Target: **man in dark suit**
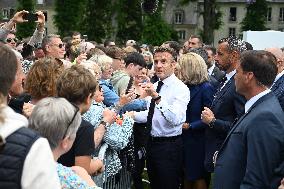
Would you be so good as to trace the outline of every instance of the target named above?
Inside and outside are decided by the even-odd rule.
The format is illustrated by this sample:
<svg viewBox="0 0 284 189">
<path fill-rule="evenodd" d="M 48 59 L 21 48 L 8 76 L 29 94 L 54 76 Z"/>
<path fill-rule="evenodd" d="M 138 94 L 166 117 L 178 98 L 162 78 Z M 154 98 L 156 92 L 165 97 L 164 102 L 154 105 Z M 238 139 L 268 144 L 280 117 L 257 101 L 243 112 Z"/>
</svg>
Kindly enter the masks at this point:
<svg viewBox="0 0 284 189">
<path fill-rule="evenodd" d="M 235 119 L 239 117 L 244 113 L 244 109 L 245 99 L 235 91 L 235 87 L 234 76 L 236 72 L 236 68 L 239 63 L 240 54 L 246 49 L 244 41 L 240 40 L 236 38 L 230 38 L 223 40 L 219 41 L 218 49 L 217 54 L 216 61 L 218 61 L 219 67 L 226 72 L 226 77 L 224 81 L 220 83 L 220 86 L 217 92 L 210 108 L 206 107 L 203 109 L 201 116 L 203 122 L 208 125 L 205 131 L 205 167 L 207 171 L 212 173 L 214 171 L 213 158 L 215 152 L 218 151 L 227 135 Z"/>
<path fill-rule="evenodd" d="M 280 105 L 276 97 L 269 89 L 273 82 L 277 73 L 276 58 L 270 52 L 264 51 L 252 51 L 244 52 L 241 56 L 241 62 L 237 69 L 235 77 L 236 91 L 243 95 L 248 100 L 245 105 L 245 114 L 239 119 L 231 130 L 224 142 L 218 154 L 215 166 L 215 172 L 214 189 L 250 189 L 254 188 L 261 189 L 273 189 L 278 187 L 283 176 L 283 172 L 284 158 L 284 114 Z"/>
<path fill-rule="evenodd" d="M 208 60 L 206 62 L 208 69 L 208 74 L 213 77 L 219 82 L 221 82 L 222 79 L 225 75 L 225 73 L 218 68 L 215 63 L 216 49 L 215 47 L 211 46 L 204 46 L 204 48 L 206 51 L 208 56 Z"/>
<path fill-rule="evenodd" d="M 273 92 L 278 99 L 283 110 L 284 110 L 284 73 L 284 54 L 280 48 L 267 48 L 266 51 L 270 52 L 276 57 L 277 61 L 276 63 L 277 67 L 278 70 L 277 75 L 275 79 L 271 88 L 271 92 L 272 90 Z"/>
</svg>

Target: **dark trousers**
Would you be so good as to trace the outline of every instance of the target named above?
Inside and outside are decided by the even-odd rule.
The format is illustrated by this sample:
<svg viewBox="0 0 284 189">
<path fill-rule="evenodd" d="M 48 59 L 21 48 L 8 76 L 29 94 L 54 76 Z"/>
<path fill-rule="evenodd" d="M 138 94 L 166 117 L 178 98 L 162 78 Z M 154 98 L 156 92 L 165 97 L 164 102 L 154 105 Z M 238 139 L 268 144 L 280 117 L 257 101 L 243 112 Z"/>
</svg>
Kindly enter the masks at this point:
<svg viewBox="0 0 284 189">
<path fill-rule="evenodd" d="M 135 150 L 135 168 L 132 174 L 133 184 L 135 189 L 143 189 L 142 175 L 145 165 L 145 156 L 142 156 L 139 160 L 138 152 L 139 151 Z"/>
<path fill-rule="evenodd" d="M 182 137 L 178 137 L 173 140 L 164 140 L 158 141 L 150 139 L 148 143 L 147 150 L 147 170 L 149 178 L 151 184 L 151 189 L 178 189 L 181 183 L 182 169 Z"/>
</svg>

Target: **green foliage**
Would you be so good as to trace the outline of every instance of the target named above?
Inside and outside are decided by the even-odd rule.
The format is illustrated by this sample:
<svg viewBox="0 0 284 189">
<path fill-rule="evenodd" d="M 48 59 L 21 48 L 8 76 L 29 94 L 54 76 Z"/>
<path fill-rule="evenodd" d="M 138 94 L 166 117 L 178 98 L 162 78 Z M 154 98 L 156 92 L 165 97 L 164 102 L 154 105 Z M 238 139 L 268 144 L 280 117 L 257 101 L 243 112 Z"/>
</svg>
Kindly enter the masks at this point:
<svg viewBox="0 0 284 189">
<path fill-rule="evenodd" d="M 142 2 L 139 0 L 119 0 L 115 6 L 114 6 L 116 10 L 117 14 L 116 18 L 118 26 L 117 29 L 116 37 L 116 41 L 119 43 L 123 43 L 127 40 L 130 39 L 139 40 L 141 39 L 143 27 L 142 22 L 142 13 L 140 3 Z"/>
<path fill-rule="evenodd" d="M 144 16 L 143 25 L 144 25 L 142 35 L 142 42 L 154 45 L 160 45 L 164 42 L 166 41 L 173 40 L 178 41 L 178 39 L 177 32 L 169 25 L 163 19 L 161 13 L 162 5 L 163 1 L 161 0 L 159 2 L 159 7 L 157 11 L 153 14 Z"/>
<path fill-rule="evenodd" d="M 54 17 L 54 22 L 58 29 L 58 33 L 62 36 L 66 36 L 70 35 L 74 31 L 82 31 L 82 25 L 84 16 L 86 12 L 86 4 L 87 0 L 55 0 L 55 8 L 56 14 Z"/>
<path fill-rule="evenodd" d="M 94 41 L 101 43 L 103 39 L 108 38 L 111 36 L 112 28 L 111 24 L 112 14 L 112 0 L 103 0 L 105 1 L 99 0 L 88 0 L 86 6 L 86 14 L 82 25 L 83 27 L 83 34 L 87 34 L 88 35 L 88 39 Z"/>
<path fill-rule="evenodd" d="M 266 21 L 266 17 L 268 6 L 266 0 L 258 0 L 253 3 L 249 4 L 247 8 L 247 12 L 245 17 L 241 23 L 242 27 L 241 28 L 242 31 L 246 31 L 250 30 L 255 31 L 262 31 L 267 29 L 265 26 Z"/>
<path fill-rule="evenodd" d="M 17 24 L 17 34 L 16 32 L 17 37 L 21 39 L 27 37 L 32 36 L 33 32 L 35 29 L 36 23 L 34 22 L 27 22 L 23 23 Z M 35 8 L 35 0 L 18 0 L 17 5 L 17 11 L 24 10 L 31 12 L 34 12 Z"/>
</svg>

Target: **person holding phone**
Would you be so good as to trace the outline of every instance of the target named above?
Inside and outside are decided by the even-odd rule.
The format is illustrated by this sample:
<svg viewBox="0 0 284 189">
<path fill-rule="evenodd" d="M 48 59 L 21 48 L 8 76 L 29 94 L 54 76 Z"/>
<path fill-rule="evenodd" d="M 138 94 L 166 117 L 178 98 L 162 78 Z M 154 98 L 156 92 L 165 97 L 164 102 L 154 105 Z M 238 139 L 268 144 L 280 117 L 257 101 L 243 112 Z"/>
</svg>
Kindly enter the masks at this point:
<svg viewBox="0 0 284 189">
<path fill-rule="evenodd" d="M 32 38 L 31 39 L 28 43 L 33 47 L 36 43 L 40 43 L 43 37 L 44 32 L 45 28 L 44 29 L 45 21 L 45 17 L 43 13 L 44 12 L 38 11 L 35 13 L 30 13 L 27 11 L 23 10 L 18 12 L 12 17 L 12 19 L 5 24 L 0 28 L 0 40 L 4 42 L 7 46 L 9 46 L 14 49 L 15 49 L 18 41 L 16 37 L 15 32 L 16 24 L 30 21 L 34 21 L 38 24 Z M 27 18 L 34 18 L 31 20 L 27 20 Z"/>
</svg>

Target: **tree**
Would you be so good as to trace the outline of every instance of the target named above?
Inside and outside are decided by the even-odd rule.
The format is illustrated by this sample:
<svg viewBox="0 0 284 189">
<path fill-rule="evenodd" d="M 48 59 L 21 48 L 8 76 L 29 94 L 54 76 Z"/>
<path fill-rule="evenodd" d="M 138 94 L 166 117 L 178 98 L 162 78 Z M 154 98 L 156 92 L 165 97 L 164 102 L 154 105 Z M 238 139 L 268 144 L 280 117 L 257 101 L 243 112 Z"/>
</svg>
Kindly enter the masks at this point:
<svg viewBox="0 0 284 189">
<path fill-rule="evenodd" d="M 70 35 L 73 31 L 82 31 L 82 25 L 84 16 L 86 12 L 86 4 L 87 0 L 55 0 L 55 9 L 56 13 L 54 17 L 54 22 L 58 30 L 58 33 L 62 36 L 66 36 Z"/>
<path fill-rule="evenodd" d="M 35 28 L 36 24 L 35 22 L 26 22 L 17 25 L 17 37 L 22 39 L 23 38 L 28 37 L 32 35 Z M 17 9 L 18 11 L 23 10 L 30 11 L 28 12 L 33 13 L 35 8 L 35 1 L 33 0 L 18 0 L 17 5 Z"/>
<path fill-rule="evenodd" d="M 88 35 L 88 39 L 91 40 L 101 43 L 103 39 L 108 38 L 111 36 L 112 30 L 111 21 L 112 23 L 112 0 L 103 0 L 105 1 L 99 0 L 88 0 L 86 6 L 86 12 L 82 26 L 83 26 L 83 33 Z"/>
<path fill-rule="evenodd" d="M 221 17 L 222 19 L 222 14 L 217 8 L 217 4 L 216 0 L 204 0 L 203 5 L 204 12 L 200 12 L 203 17 L 203 28 L 201 32 L 201 36 L 202 36 L 204 42 L 208 44 L 212 44 L 214 39 L 214 30 L 215 30 L 219 29 L 222 24 Z M 198 0 L 180 0 L 181 5 L 185 5 L 191 2 L 195 2 Z"/>
<path fill-rule="evenodd" d="M 142 16 L 141 5 L 140 7 L 141 0 L 119 0 L 117 4 L 115 5 L 117 14 L 116 17 L 117 24 L 116 39 L 119 43 L 124 42 L 129 39 L 139 40 L 141 39 L 143 27 L 142 26 Z"/>
<path fill-rule="evenodd" d="M 242 31 L 246 31 L 250 30 L 255 31 L 262 31 L 267 29 L 265 26 L 267 10 L 268 10 L 268 6 L 266 0 L 256 0 L 258 1 L 253 1 L 248 4 L 247 9 L 246 15 L 242 22 L 241 23 L 242 27 L 241 28 Z"/>
<path fill-rule="evenodd" d="M 163 1 L 161 0 L 159 2 L 159 6 L 157 10 L 154 14 L 144 15 L 143 26 L 142 39 L 143 43 L 148 43 L 154 45 L 160 45 L 164 42 L 169 40 L 173 40 L 178 41 L 177 32 L 163 20 L 161 12 L 162 8 Z"/>
</svg>

